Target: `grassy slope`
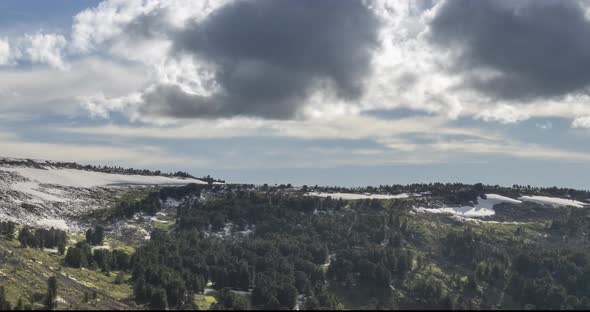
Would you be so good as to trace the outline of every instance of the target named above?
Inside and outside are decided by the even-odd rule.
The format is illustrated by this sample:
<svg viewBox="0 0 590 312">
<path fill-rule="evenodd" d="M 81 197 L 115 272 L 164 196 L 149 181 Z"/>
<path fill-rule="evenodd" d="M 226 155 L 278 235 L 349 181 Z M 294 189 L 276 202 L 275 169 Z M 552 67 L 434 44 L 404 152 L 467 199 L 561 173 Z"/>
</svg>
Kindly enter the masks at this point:
<svg viewBox="0 0 590 312">
<path fill-rule="evenodd" d="M 216 299 L 214 296 L 199 294 L 195 294 L 194 297 L 194 301 L 197 306 L 198 306 L 199 310 L 209 310 L 210 306 L 218 301 Z"/>
<path fill-rule="evenodd" d="M 0 250 L 1 272 L 0 285 L 5 286 L 7 292 L 8 300 L 14 305 L 20 297 L 26 303 L 30 303 L 35 293 L 45 294 L 47 287 L 47 279 L 54 274 L 58 279 L 58 295 L 61 299 L 58 305 L 58 309 L 133 309 L 132 298 L 132 287 L 128 284 L 116 285 L 114 282 L 117 272 L 111 272 L 110 277 L 95 271 L 62 267 L 63 257 L 49 251 L 20 247 L 19 242 L 15 241 L 0 241 Z M 94 290 L 97 294 L 97 300 L 90 300 L 88 303 L 84 302 L 84 293 L 92 294 Z M 41 303 L 35 303 L 34 307 L 41 307 Z"/>
</svg>

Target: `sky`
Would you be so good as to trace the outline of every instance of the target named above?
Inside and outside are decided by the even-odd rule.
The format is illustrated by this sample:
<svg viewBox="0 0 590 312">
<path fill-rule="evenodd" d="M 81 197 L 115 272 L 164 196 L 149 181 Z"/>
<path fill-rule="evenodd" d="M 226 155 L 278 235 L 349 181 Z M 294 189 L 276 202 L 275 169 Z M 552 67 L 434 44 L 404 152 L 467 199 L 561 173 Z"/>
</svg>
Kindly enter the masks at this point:
<svg viewBox="0 0 590 312">
<path fill-rule="evenodd" d="M 0 156 L 7 156 L 189 172 L 197 176 L 210 175 L 232 182 L 354 186 L 423 182 L 456 182 L 513 185 L 559 186 L 589 189 L 590 156 L 590 1 L 560 0 L 441 0 L 437 1 L 339 0 L 55 0 L 51 1 L 5 0 L 0 1 Z"/>
</svg>

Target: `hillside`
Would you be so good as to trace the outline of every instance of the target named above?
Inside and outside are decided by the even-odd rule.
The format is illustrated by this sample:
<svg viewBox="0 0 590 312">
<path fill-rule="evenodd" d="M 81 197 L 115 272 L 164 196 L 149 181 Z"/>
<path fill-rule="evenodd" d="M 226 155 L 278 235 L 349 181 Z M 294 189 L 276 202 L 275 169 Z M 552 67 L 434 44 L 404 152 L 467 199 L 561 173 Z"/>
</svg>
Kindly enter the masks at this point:
<svg viewBox="0 0 590 312">
<path fill-rule="evenodd" d="M 582 190 L 520 186 L 505 187 L 476 184 L 418 184 L 357 188 L 317 187 L 282 185 L 247 185 L 212 183 L 185 177 L 112 173 L 38 163 L 26 165 L 21 163 L 1 166 L 2 188 L 0 227 L 0 303 L 41 309 L 47 307 L 46 281 L 54 275 L 59 286 L 56 297 L 51 302 L 59 309 L 481 309 L 587 309 L 590 280 L 590 193 Z"/>
<path fill-rule="evenodd" d="M 114 170 L 96 169 L 71 163 L 57 163 L 46 161 L 39 161 L 4 158 L 0 158 L 0 219 L 13 221 L 23 224 L 77 230 L 81 228 L 80 222 L 85 223 L 79 217 L 100 209 L 111 207 L 127 192 L 140 188 L 152 188 L 158 186 L 186 185 L 190 183 L 203 184 L 208 183 L 200 179 L 170 175 L 159 175 L 146 171 L 118 169 Z M 147 174 L 138 174 L 140 171 Z"/>
</svg>

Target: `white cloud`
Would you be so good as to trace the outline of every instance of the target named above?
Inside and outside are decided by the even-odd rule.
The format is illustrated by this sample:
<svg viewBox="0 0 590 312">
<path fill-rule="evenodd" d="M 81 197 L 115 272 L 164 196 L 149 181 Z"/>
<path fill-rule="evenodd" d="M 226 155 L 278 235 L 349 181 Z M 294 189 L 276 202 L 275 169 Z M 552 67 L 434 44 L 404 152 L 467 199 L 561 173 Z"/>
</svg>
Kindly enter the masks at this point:
<svg viewBox="0 0 590 312">
<path fill-rule="evenodd" d="M 61 70 L 67 69 L 68 65 L 65 59 L 64 51 L 67 45 L 67 40 L 62 34 L 45 33 L 39 32 L 34 34 L 25 34 L 19 37 L 8 39 L 0 39 L 0 65 L 17 65 L 21 63 L 26 63 L 46 65 Z"/>
<path fill-rule="evenodd" d="M 142 66 L 122 64 L 99 58 L 85 58 L 81 60 L 69 62 L 70 70 L 65 71 L 46 67 L 33 68 L 26 71 L 10 67 L 0 71 L 0 114 L 6 114 L 27 113 L 35 115 L 44 114 L 49 112 L 60 115 L 87 115 L 86 111 L 81 110 L 82 99 L 90 94 L 102 93 L 106 96 L 117 97 L 126 95 L 146 85 L 150 78 L 150 73 Z"/>
<path fill-rule="evenodd" d="M 367 110 L 408 108 L 442 116 L 448 119 L 470 117 L 487 122 L 514 123 L 537 117 L 556 117 L 576 119 L 590 114 L 590 97 L 579 94 L 570 94 L 560 98 L 530 100 L 524 101 L 493 99 L 476 91 L 462 88 L 462 84 L 474 75 L 484 77 L 494 73 L 481 70 L 468 77 L 459 72 L 448 70 L 453 52 L 434 47 L 428 41 L 431 31 L 429 23 L 440 7 L 440 3 L 421 12 L 415 3 L 382 0 L 370 3 L 374 10 L 384 22 L 380 35 L 382 46 L 377 52 L 373 61 L 374 72 L 367 82 L 367 89 L 364 97 L 355 102 L 336 100 L 321 89 L 309 98 L 301 117 L 312 118 L 331 116 L 351 116 Z M 138 109 L 142 104 L 141 95 L 160 84 L 177 85 L 188 94 L 209 95 L 216 89 L 214 73 L 209 64 L 200 63 L 196 59 L 170 56 L 170 29 L 181 29 L 187 21 L 197 21 L 206 17 L 213 11 L 229 1 L 206 1 L 198 2 L 186 0 L 162 1 L 155 0 L 139 1 L 108 0 L 100 3 L 97 7 L 84 10 L 75 16 L 72 28 L 70 52 L 82 54 L 98 52 L 141 63 L 151 72 L 151 84 L 117 97 L 98 91 L 84 95 L 84 106 L 94 115 L 106 117 L 110 111 L 125 112 L 131 119 L 160 124 L 175 123 L 172 119 L 141 115 Z"/>
<path fill-rule="evenodd" d="M 581 152 L 563 150 L 541 146 L 536 144 L 531 144 L 525 143 L 504 141 L 494 142 L 486 142 L 467 140 L 461 141 L 443 141 L 432 144 L 431 146 L 435 151 L 444 152 L 449 152 L 475 154 L 487 154 L 535 159 L 558 159 L 564 161 L 590 161 L 590 154 Z"/>
<path fill-rule="evenodd" d="M 10 57 L 10 47 L 9 43 L 5 40 L 0 39 L 0 65 L 5 65 L 9 63 Z"/>
<path fill-rule="evenodd" d="M 572 123 L 572 127 L 577 128 L 590 128 L 590 116 L 583 116 L 585 117 L 580 117 L 575 119 Z"/>
<path fill-rule="evenodd" d="M 27 158 L 60 161 L 69 161 L 96 164 L 118 164 L 131 167 L 144 166 L 142 167 L 174 166 L 182 166 L 201 167 L 207 165 L 207 161 L 194 156 L 188 157 L 181 157 L 173 155 L 160 148 L 151 146 L 128 146 L 120 147 L 109 145 L 85 145 L 58 143 L 32 142 L 24 142 L 13 136 L 4 137 L 0 135 L 0 149 L 3 157 Z"/>
<path fill-rule="evenodd" d="M 420 117 L 386 120 L 365 116 L 345 116 L 331 119 L 314 119 L 302 121 L 272 121 L 248 118 L 239 118 L 219 120 L 201 120 L 174 126 L 156 127 L 151 126 L 125 127 L 114 125 L 94 127 L 67 127 L 59 130 L 67 133 L 103 137 L 117 137 L 131 139 L 149 138 L 170 139 L 217 139 L 241 137 L 266 137 L 303 139 L 312 141 L 323 140 L 362 140 L 371 141 L 381 146 L 381 149 L 330 148 L 308 149 L 308 156 L 294 157 L 291 149 L 281 152 L 280 148 L 268 152 L 277 153 L 281 166 L 304 167 L 326 166 L 366 163 L 374 165 L 384 164 L 444 162 L 464 158 L 469 155 L 487 155 L 515 157 L 529 159 L 556 159 L 573 162 L 590 160 L 590 154 L 583 152 L 566 150 L 525 142 L 517 142 L 505 138 L 503 134 L 471 128 L 449 127 L 444 117 Z M 338 157 L 329 157 L 329 163 L 318 161 L 318 153 L 325 155 L 332 154 Z M 258 164 L 249 162 L 243 166 L 269 166 L 262 161 Z M 232 165 L 219 163 L 215 165 L 225 168 Z"/>
<path fill-rule="evenodd" d="M 425 136 L 464 136 L 486 140 L 494 140 L 498 137 L 493 133 L 484 133 L 477 129 L 447 127 L 445 118 L 437 117 L 416 117 L 393 120 L 386 120 L 373 117 L 357 115 L 329 118 L 320 118 L 298 121 L 276 121 L 251 118 L 240 118 L 213 120 L 199 120 L 161 127 L 148 126 L 128 127 L 113 125 L 94 127 L 73 127 L 61 128 L 63 132 L 91 135 L 137 138 L 197 139 L 263 136 L 285 137 L 310 140 L 329 139 L 362 140 L 366 139 L 392 146 L 401 142 L 399 137 L 406 134 L 417 134 Z"/>
<path fill-rule="evenodd" d="M 20 45 L 21 53 L 24 53 L 26 59 L 34 63 L 46 64 L 55 68 L 62 69 L 68 68 L 63 58 L 63 51 L 66 46 L 67 42 L 64 36 L 57 34 L 48 34 L 38 33 L 32 35 L 26 34 L 24 38 L 21 40 Z"/>
<path fill-rule="evenodd" d="M 163 61 L 168 51 L 168 38 L 164 35 L 168 28 L 178 28 L 183 26 L 187 20 L 200 20 L 212 11 L 228 1 L 222 0 L 195 1 L 191 0 L 107 0 L 100 3 L 97 7 L 87 9 L 75 15 L 72 27 L 72 44 L 70 48 L 73 53 L 88 53 L 98 50 L 131 60 L 141 61 L 147 64 Z"/>
<path fill-rule="evenodd" d="M 505 104 L 501 104 L 491 109 L 486 109 L 479 113 L 475 115 L 475 119 L 481 119 L 485 121 L 497 121 L 505 124 L 510 123 L 514 123 L 529 119 L 530 117 L 526 111 L 517 108 L 517 107 Z"/>
<path fill-rule="evenodd" d="M 75 83 L 77 90 L 58 89 L 59 83 L 46 81 L 52 74 L 58 77 L 78 77 L 83 81 L 82 74 L 60 74 L 36 68 L 25 73 L 14 70 L 0 72 L 0 83 L 27 76 L 32 85 L 14 88 L 14 83 L 8 82 L 1 87 L 0 98 L 29 106 L 36 102 L 42 107 L 49 101 L 60 102 L 68 108 L 73 102 L 78 103 L 92 115 L 108 118 L 110 111 L 126 113 L 130 119 L 159 124 L 176 122 L 170 119 L 141 115 L 138 108 L 142 105 L 141 94 L 160 84 L 176 85 L 189 94 L 210 95 L 216 90 L 214 72 L 210 65 L 194 59 L 170 54 L 171 45 L 170 30 L 182 29 L 188 21 L 200 21 L 231 0 L 200 1 L 186 0 L 106 0 L 73 16 L 71 34 L 34 33 L 11 39 L 0 39 L 0 65 L 12 65 L 24 62 L 46 65 L 61 70 L 69 68 L 81 72 L 88 69 L 79 66 L 95 54 L 107 55 L 122 62 L 109 64 L 110 73 L 117 72 L 129 81 L 102 73 L 94 68 L 85 73 L 88 81 L 94 79 L 98 82 L 94 87 L 86 83 L 81 88 L 73 81 L 62 84 Z M 488 122 L 515 123 L 535 117 L 558 117 L 572 119 L 572 127 L 582 127 L 586 116 L 590 116 L 590 97 L 582 94 L 569 94 L 561 98 L 514 101 L 492 99 L 475 91 L 459 87 L 468 77 L 448 69 L 453 52 L 434 47 L 428 41 L 431 31 L 429 23 L 440 8 L 440 1 L 430 9 L 421 10 L 416 2 L 379 0 L 369 4 L 383 21 L 380 37 L 382 45 L 373 59 L 374 74 L 368 79 L 365 97 L 353 102 L 337 100 L 321 89 L 310 97 L 301 117 L 314 119 L 329 116 L 352 116 L 368 110 L 406 108 L 430 113 L 449 119 L 469 117 Z M 482 71 L 474 74 L 484 76 L 491 73 Z M 106 76 L 114 80 L 109 87 Z M 48 90 L 48 85 L 54 85 L 54 89 Z M 124 74 L 130 68 L 132 74 Z M 21 104 L 6 104 L 14 107 Z"/>
</svg>

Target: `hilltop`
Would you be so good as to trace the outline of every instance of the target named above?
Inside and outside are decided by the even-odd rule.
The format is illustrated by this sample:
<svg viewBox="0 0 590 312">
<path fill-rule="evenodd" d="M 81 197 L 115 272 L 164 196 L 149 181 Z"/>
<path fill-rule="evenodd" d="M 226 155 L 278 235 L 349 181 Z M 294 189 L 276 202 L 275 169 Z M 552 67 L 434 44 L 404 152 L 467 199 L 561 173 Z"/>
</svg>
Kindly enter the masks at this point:
<svg viewBox="0 0 590 312">
<path fill-rule="evenodd" d="M 162 186 L 178 186 L 193 183 L 197 184 L 220 183 L 210 177 L 205 179 L 198 179 L 189 174 L 180 172 L 169 174 L 158 171 L 142 170 L 128 168 L 84 165 L 68 162 L 56 162 L 26 159 L 0 158 L 0 219 L 7 220 L 29 225 L 53 227 L 65 229 L 77 229 L 82 221 L 78 218 L 95 210 L 112 207 L 124 194 L 135 189 L 151 188 Z"/>
</svg>

